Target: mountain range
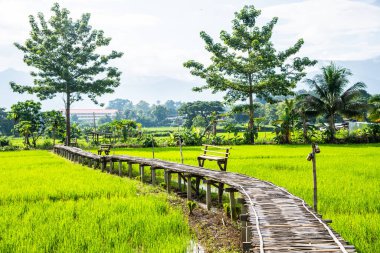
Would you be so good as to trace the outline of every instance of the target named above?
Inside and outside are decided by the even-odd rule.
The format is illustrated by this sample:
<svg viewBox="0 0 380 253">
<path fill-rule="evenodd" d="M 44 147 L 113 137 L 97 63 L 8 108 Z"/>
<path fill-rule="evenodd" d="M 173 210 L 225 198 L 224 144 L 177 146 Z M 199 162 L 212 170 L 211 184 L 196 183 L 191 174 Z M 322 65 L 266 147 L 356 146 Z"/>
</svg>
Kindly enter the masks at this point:
<svg viewBox="0 0 380 253">
<path fill-rule="evenodd" d="M 142 100 L 152 103 L 163 102 L 167 100 L 184 101 L 207 100 L 222 100 L 222 94 L 212 94 L 209 92 L 196 93 L 192 91 L 192 87 L 199 85 L 200 83 L 186 81 L 164 76 L 128 76 L 122 78 L 121 85 L 117 88 L 113 94 L 108 94 L 101 97 L 99 101 L 106 104 L 110 100 L 117 98 L 126 98 L 136 103 Z M 374 59 L 359 61 L 340 61 L 336 62 L 337 65 L 345 67 L 351 70 L 353 74 L 351 82 L 363 81 L 367 86 L 367 91 L 372 94 L 380 93 L 380 75 L 378 74 L 380 70 L 380 57 Z M 14 93 L 11 89 L 9 84 L 10 80 L 20 84 L 32 84 L 32 78 L 28 73 L 12 69 L 7 69 L 0 72 L 0 106 L 9 109 L 11 105 L 19 101 L 24 101 L 28 99 L 32 99 L 37 100 L 36 96 Z M 42 106 L 44 110 L 53 109 L 62 109 L 64 105 L 61 94 L 52 100 L 42 101 Z M 93 108 L 98 107 L 87 99 L 73 104 L 72 108 Z M 305 84 L 300 84 L 297 88 L 305 88 Z M 311 76 L 318 72 L 312 72 L 307 76 Z M 328 62 L 321 62 L 318 64 L 328 64 Z"/>
</svg>

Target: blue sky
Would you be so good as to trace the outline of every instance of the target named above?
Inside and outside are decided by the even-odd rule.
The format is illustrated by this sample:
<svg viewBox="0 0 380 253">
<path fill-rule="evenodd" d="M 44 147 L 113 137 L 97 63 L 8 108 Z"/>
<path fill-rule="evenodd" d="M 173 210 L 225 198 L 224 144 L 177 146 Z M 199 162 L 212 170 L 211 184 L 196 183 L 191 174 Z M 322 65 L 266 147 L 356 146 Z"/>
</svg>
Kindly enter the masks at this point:
<svg viewBox="0 0 380 253">
<path fill-rule="evenodd" d="M 380 1 L 368 0 L 296 0 L 292 1 L 266 0 L 251 1 L 233 0 L 193 0 L 189 1 L 167 0 L 156 1 L 140 0 L 63 0 L 58 3 L 70 10 L 73 18 L 78 18 L 82 13 L 91 12 L 91 23 L 95 29 L 103 29 L 106 35 L 113 38 L 110 48 L 126 53 L 123 58 L 114 62 L 123 72 L 123 81 L 127 83 L 129 78 L 146 77 L 168 77 L 187 82 L 199 82 L 181 66 L 184 61 L 191 59 L 207 62 L 209 57 L 204 50 L 204 45 L 198 34 L 202 29 L 217 39 L 220 30 L 229 30 L 234 13 L 247 4 L 253 4 L 263 12 L 259 23 L 263 24 L 274 16 L 279 17 L 279 22 L 274 31 L 273 41 L 277 49 L 281 50 L 295 43 L 299 37 L 306 41 L 299 55 L 322 61 L 378 61 L 380 56 Z M 26 72 L 30 71 L 22 60 L 22 54 L 13 46 L 13 42 L 24 42 L 30 30 L 28 15 L 35 15 L 40 11 L 49 17 L 52 1 L 42 0 L 0 0 L 0 71 L 10 68 Z M 316 71 L 317 68 L 308 71 Z"/>
</svg>

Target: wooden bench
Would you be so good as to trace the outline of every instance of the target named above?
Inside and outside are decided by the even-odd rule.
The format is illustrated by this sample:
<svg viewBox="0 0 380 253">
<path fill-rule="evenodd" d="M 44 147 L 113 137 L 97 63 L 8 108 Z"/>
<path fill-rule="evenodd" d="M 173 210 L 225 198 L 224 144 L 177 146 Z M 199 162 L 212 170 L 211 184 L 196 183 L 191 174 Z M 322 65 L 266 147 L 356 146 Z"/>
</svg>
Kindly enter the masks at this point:
<svg viewBox="0 0 380 253">
<path fill-rule="evenodd" d="M 98 150 L 98 155 L 102 155 L 103 151 L 105 154 L 105 155 L 109 155 L 111 147 L 111 144 L 101 144 L 100 148 Z"/>
<path fill-rule="evenodd" d="M 72 140 L 71 138 L 70 145 L 68 146 L 75 147 L 80 147 L 78 145 L 77 138 L 73 138 Z"/>
<path fill-rule="evenodd" d="M 229 155 L 230 148 L 228 147 L 221 147 L 212 145 L 204 144 L 202 145 L 202 149 L 203 153 L 197 157 L 198 161 L 199 167 L 204 167 L 204 162 L 207 160 L 212 161 L 216 161 L 221 171 L 226 171 L 227 167 L 227 163 Z"/>
</svg>

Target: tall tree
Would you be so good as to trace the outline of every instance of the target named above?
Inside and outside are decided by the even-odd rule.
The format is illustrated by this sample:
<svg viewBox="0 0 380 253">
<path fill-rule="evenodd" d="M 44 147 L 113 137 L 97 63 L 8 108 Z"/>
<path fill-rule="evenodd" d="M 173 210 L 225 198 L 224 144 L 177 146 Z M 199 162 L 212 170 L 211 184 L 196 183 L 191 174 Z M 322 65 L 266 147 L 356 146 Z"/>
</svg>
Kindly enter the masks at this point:
<svg viewBox="0 0 380 253">
<path fill-rule="evenodd" d="M 178 110 L 178 114 L 183 116 L 187 116 L 184 124 L 185 127 L 190 128 L 193 124 L 193 120 L 196 116 L 200 116 L 203 117 L 206 123 L 204 124 L 208 125 L 210 121 L 210 117 L 213 112 L 219 114 L 223 112 L 224 112 L 224 107 L 222 103 L 218 101 L 194 101 L 196 102 L 191 102 L 183 103 Z"/>
<path fill-rule="evenodd" d="M 161 105 L 154 105 L 152 108 L 152 114 L 156 120 L 156 123 L 158 126 L 162 124 L 168 116 L 169 113 L 167 108 L 165 106 Z"/>
<path fill-rule="evenodd" d="M 11 132 L 14 125 L 12 121 L 13 120 L 8 119 L 7 117 L 7 113 L 5 109 L 0 107 L 0 135 L 11 135 Z"/>
<path fill-rule="evenodd" d="M 62 137 L 64 132 L 64 130 L 65 120 L 60 111 L 57 111 L 54 110 L 45 112 L 42 113 L 46 127 L 46 131 L 50 134 L 53 139 L 53 145 L 55 145 L 56 140 L 57 136 Z"/>
<path fill-rule="evenodd" d="M 120 112 L 122 112 L 127 109 L 132 109 L 133 107 L 133 102 L 127 99 L 122 99 L 118 98 L 110 101 L 108 103 L 107 109 L 115 109 L 119 111 Z"/>
<path fill-rule="evenodd" d="M 31 100 L 28 100 L 24 102 L 19 102 L 11 106 L 11 109 L 7 117 L 10 119 L 14 120 L 15 124 L 14 128 L 16 132 L 17 132 L 24 136 L 24 141 L 25 145 L 30 146 L 30 137 L 32 138 L 32 142 L 34 147 L 36 147 L 36 144 L 39 137 L 43 135 L 45 129 L 45 125 L 41 111 L 41 102 L 35 102 Z"/>
<path fill-rule="evenodd" d="M 256 20 L 259 16 L 261 12 L 252 6 L 246 6 L 240 11 L 235 13 L 235 18 L 232 22 L 232 34 L 221 30 L 220 37 L 223 44 L 214 42 L 212 38 L 206 33 L 202 31 L 200 35 L 205 42 L 207 51 L 211 53 L 211 64 L 206 67 L 201 63 L 191 60 L 185 63 L 184 66 L 190 69 L 192 74 L 200 77 L 206 80 L 206 85 L 194 88 L 195 91 L 201 91 L 205 89 L 210 89 L 214 92 L 226 92 L 225 99 L 229 102 L 234 102 L 239 100 L 244 101 L 248 100 L 249 110 L 249 117 L 248 130 L 251 134 L 250 143 L 254 143 L 254 110 L 253 101 L 255 95 L 270 101 L 272 96 L 292 94 L 291 89 L 295 87 L 297 82 L 305 76 L 304 67 L 314 65 L 317 61 L 312 61 L 306 57 L 302 58 L 292 56 L 298 52 L 303 44 L 303 39 L 298 40 L 295 45 L 282 52 L 277 52 L 273 46 L 271 40 L 273 27 L 277 22 L 277 18 L 274 18 L 268 23 L 261 28 L 256 25 Z"/>
<path fill-rule="evenodd" d="M 87 95 L 91 100 L 97 104 L 97 97 L 106 93 L 112 93 L 115 87 L 119 86 L 121 72 L 115 67 L 108 66 L 109 60 L 122 57 L 122 52 L 112 51 L 111 53 L 104 55 L 97 53 L 97 48 L 109 45 L 111 38 L 105 37 L 103 30 L 93 30 L 89 23 L 90 17 L 89 13 L 83 14 L 80 19 L 74 21 L 69 16 L 70 12 L 64 8 L 61 9 L 58 3 L 55 3 L 52 8 L 53 16 L 47 21 L 42 13 L 38 13 L 38 22 L 32 14 L 29 18 L 31 27 L 30 38 L 26 40 L 24 44 L 15 43 L 15 46 L 24 53 L 24 62 L 36 70 L 30 73 L 34 78 L 34 83 L 30 86 L 24 86 L 11 82 L 11 86 L 14 91 L 20 93 L 27 92 L 31 94 L 36 94 L 42 100 L 52 98 L 58 94 L 64 94 L 65 99 L 66 121 L 66 145 L 70 144 L 70 107 L 73 102 L 81 100 L 83 95 Z"/>
<path fill-rule="evenodd" d="M 312 93 L 307 95 L 302 95 L 312 110 L 313 109 L 318 112 L 319 115 L 324 115 L 328 120 L 329 129 L 328 134 L 329 141 L 333 142 L 335 138 L 335 117 L 339 114 L 348 117 L 360 116 L 367 105 L 366 102 L 366 98 L 367 92 L 365 91 L 366 85 L 359 81 L 345 90 L 345 88 L 349 83 L 349 78 L 352 74 L 349 69 L 337 66 L 333 63 L 330 63 L 329 65 L 322 67 L 322 73 L 315 76 L 314 79 L 307 79 L 306 82 L 312 87 Z"/>
</svg>

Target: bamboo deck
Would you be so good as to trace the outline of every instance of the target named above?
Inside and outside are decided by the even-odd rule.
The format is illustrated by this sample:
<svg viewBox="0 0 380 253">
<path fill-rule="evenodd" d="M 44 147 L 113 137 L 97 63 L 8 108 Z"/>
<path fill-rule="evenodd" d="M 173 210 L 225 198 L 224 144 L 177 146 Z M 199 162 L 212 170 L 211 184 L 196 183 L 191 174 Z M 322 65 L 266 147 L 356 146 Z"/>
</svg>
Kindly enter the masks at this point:
<svg viewBox="0 0 380 253">
<path fill-rule="evenodd" d="M 152 183 L 155 183 L 155 169 L 164 169 L 169 192 L 171 178 L 170 174 L 178 174 L 189 182 L 191 178 L 201 178 L 216 183 L 227 185 L 232 189 L 232 199 L 234 191 L 241 193 L 243 205 L 241 218 L 242 224 L 242 244 L 244 252 L 345 252 L 356 252 L 355 247 L 346 242 L 323 221 L 320 215 L 316 214 L 303 200 L 291 194 L 284 189 L 264 181 L 236 173 L 212 170 L 204 168 L 165 161 L 124 155 L 117 155 L 101 156 L 73 147 L 56 145 L 53 152 L 71 160 L 106 170 L 108 163 L 111 170 L 115 171 L 116 163 L 119 167 L 120 176 L 122 163 L 143 165 L 142 174 L 145 166 L 151 167 Z M 187 187 L 188 198 L 191 198 L 192 190 L 191 185 Z M 244 222 L 244 217 L 248 218 Z"/>
</svg>

